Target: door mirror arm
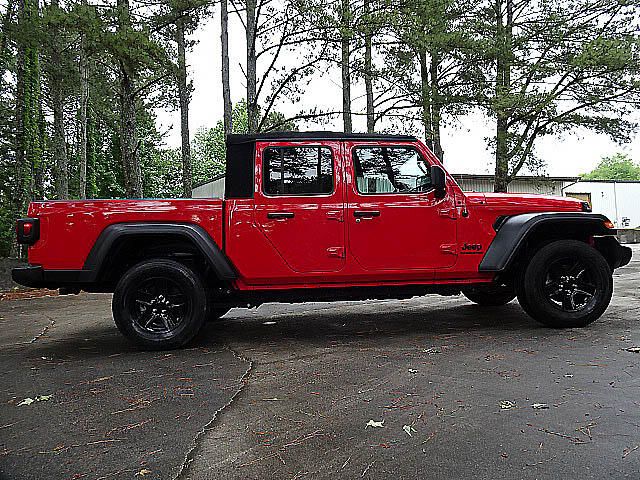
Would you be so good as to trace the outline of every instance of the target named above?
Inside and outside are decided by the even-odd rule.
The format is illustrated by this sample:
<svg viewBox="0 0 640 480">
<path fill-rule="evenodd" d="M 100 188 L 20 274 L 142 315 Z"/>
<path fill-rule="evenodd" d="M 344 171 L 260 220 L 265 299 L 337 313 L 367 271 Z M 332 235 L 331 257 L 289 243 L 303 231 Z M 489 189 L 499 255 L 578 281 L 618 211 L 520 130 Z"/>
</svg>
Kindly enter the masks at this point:
<svg viewBox="0 0 640 480">
<path fill-rule="evenodd" d="M 435 199 L 443 199 L 446 195 L 446 175 L 444 169 L 438 165 L 431 165 L 431 181 L 434 188 Z"/>
</svg>

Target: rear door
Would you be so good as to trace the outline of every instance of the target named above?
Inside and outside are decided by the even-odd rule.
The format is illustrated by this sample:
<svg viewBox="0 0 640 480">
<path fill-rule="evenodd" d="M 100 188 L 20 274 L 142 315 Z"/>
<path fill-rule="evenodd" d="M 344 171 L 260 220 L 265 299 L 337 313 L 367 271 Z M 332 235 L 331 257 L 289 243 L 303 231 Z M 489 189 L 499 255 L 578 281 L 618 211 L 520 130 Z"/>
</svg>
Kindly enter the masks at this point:
<svg viewBox="0 0 640 480">
<path fill-rule="evenodd" d="M 452 193 L 448 191 L 444 199 L 436 199 L 431 183 L 428 152 L 422 150 L 420 144 L 396 144 L 385 142 L 366 144 L 345 142 L 345 163 L 348 173 L 347 196 L 348 206 L 345 217 L 348 228 L 349 251 L 360 266 L 369 271 L 410 270 L 432 270 L 452 267 L 456 261 L 456 223 L 457 211 Z"/>
<path fill-rule="evenodd" d="M 275 142 L 259 142 L 256 146 L 257 190 L 255 194 L 255 221 L 263 234 L 289 267 L 298 273 L 337 272 L 345 266 L 344 192 L 340 142 L 297 142 L 284 144 Z"/>
</svg>

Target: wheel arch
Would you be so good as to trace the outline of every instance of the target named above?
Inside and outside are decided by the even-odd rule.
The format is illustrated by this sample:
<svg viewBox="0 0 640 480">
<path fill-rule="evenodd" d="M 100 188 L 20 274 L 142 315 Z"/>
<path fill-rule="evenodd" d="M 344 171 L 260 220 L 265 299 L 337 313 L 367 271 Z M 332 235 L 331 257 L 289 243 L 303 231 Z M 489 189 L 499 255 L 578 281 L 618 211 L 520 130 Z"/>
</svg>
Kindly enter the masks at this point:
<svg viewBox="0 0 640 480">
<path fill-rule="evenodd" d="M 85 261 L 83 271 L 90 272 L 90 282 L 105 283 L 113 282 L 129 266 L 146 258 L 162 257 L 185 258 L 197 258 L 215 277 L 219 281 L 228 282 L 234 280 L 237 276 L 232 264 L 208 233 L 198 225 L 186 223 L 121 223 L 108 226 L 100 234 Z"/>
<path fill-rule="evenodd" d="M 623 249 L 614 237 L 616 230 L 605 227 L 607 219 L 604 215 L 578 212 L 552 212 L 550 213 L 533 213 L 516 215 L 508 218 L 501 223 L 494 239 L 480 263 L 479 270 L 484 272 L 507 273 L 516 269 L 519 264 L 526 260 L 527 255 L 535 251 L 543 245 L 553 241 L 565 239 L 589 242 L 592 237 L 604 238 L 608 240 L 594 242 L 594 246 L 603 253 L 612 269 L 624 264 L 619 257 L 621 256 L 611 242 L 615 243 L 619 249 Z"/>
</svg>

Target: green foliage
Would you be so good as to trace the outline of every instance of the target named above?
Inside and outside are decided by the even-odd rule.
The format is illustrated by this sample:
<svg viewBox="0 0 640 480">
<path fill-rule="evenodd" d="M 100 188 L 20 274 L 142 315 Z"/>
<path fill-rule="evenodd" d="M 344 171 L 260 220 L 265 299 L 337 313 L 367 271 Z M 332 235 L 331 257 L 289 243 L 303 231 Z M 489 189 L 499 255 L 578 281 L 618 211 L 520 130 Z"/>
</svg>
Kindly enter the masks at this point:
<svg viewBox="0 0 640 480">
<path fill-rule="evenodd" d="M 191 147 L 193 164 L 192 168 L 194 185 L 202 184 L 211 180 L 211 178 L 225 170 L 226 148 L 223 120 L 219 120 L 213 128 L 201 128 L 197 130 L 192 141 Z M 244 134 L 248 132 L 248 119 L 246 102 L 242 100 L 233 106 L 232 115 L 232 130 L 234 134 Z M 283 131 L 294 131 L 298 129 L 293 121 L 286 121 L 284 115 L 279 112 L 272 112 L 268 115 L 265 125 L 267 130 L 273 128 Z"/>
<path fill-rule="evenodd" d="M 627 154 L 621 153 L 603 158 L 597 167 L 587 174 L 581 176 L 581 180 L 635 180 L 640 181 L 640 165 L 636 164 Z"/>
</svg>

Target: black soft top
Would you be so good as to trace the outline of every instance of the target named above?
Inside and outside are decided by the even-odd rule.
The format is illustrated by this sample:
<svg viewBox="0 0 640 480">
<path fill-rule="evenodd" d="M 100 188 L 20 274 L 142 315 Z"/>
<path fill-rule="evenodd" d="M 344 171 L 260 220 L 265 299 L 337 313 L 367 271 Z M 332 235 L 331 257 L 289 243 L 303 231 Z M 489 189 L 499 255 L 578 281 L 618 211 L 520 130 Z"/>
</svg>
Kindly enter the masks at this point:
<svg viewBox="0 0 640 480">
<path fill-rule="evenodd" d="M 232 134 L 227 136 L 227 144 L 236 144 L 249 143 L 266 140 L 290 140 L 294 141 L 321 140 L 357 140 L 362 141 L 366 140 L 381 141 L 417 141 L 416 137 L 407 135 L 396 135 L 373 133 L 349 133 L 326 131 L 287 131 L 285 132 L 272 132 L 252 134 Z"/>
<path fill-rule="evenodd" d="M 304 132 L 288 131 L 286 132 L 274 132 L 251 134 L 231 134 L 226 137 L 226 146 L 225 198 L 253 198 L 254 186 L 254 166 L 255 145 L 257 141 L 271 141 L 275 140 L 288 141 L 341 140 L 374 141 L 409 142 L 417 141 L 416 137 L 405 135 L 373 134 L 367 133 L 350 133 L 323 131 L 310 131 Z"/>
</svg>

